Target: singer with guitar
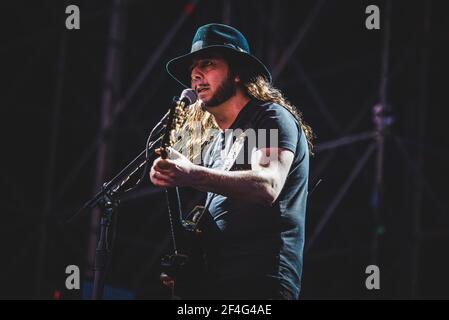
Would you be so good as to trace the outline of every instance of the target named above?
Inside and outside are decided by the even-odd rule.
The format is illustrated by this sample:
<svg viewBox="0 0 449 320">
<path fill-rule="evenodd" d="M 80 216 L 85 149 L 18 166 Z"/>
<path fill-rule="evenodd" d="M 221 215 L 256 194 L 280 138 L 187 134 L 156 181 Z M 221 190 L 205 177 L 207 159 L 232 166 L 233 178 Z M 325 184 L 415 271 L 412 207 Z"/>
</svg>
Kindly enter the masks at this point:
<svg viewBox="0 0 449 320">
<path fill-rule="evenodd" d="M 184 86 L 194 89 L 199 99 L 186 110 L 183 130 L 187 132 L 177 144 L 168 149 L 168 156 L 156 159 L 151 167 L 150 178 L 154 185 L 166 188 L 178 186 L 190 187 L 207 192 L 207 214 L 218 230 L 213 237 L 208 238 L 206 229 L 202 247 L 205 267 L 200 285 L 204 285 L 204 299 L 298 299 L 301 285 L 309 162 L 312 146 L 312 130 L 303 120 L 300 111 L 286 100 L 281 92 L 272 86 L 270 73 L 261 61 L 251 54 L 247 41 L 239 31 L 227 25 L 209 24 L 199 28 L 193 38 L 191 52 L 167 62 L 167 70 L 172 77 Z M 235 129 L 254 130 L 256 139 L 237 139 L 228 133 Z M 194 135 L 193 126 L 199 124 L 204 129 L 218 129 L 212 140 L 202 135 Z M 199 145 L 201 153 L 191 152 Z M 264 129 L 266 134 L 257 134 Z"/>
</svg>

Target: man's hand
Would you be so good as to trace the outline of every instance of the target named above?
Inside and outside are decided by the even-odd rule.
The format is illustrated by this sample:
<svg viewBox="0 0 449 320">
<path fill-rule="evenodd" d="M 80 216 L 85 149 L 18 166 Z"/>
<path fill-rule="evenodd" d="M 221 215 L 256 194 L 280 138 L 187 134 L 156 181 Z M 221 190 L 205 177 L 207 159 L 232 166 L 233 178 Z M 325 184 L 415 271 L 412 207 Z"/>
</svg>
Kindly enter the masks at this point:
<svg viewBox="0 0 449 320">
<path fill-rule="evenodd" d="M 166 159 L 158 158 L 154 161 L 150 171 L 150 178 L 152 183 L 157 186 L 161 187 L 190 186 L 193 179 L 192 175 L 196 166 L 187 158 L 173 148 L 168 148 L 168 158 Z"/>
</svg>

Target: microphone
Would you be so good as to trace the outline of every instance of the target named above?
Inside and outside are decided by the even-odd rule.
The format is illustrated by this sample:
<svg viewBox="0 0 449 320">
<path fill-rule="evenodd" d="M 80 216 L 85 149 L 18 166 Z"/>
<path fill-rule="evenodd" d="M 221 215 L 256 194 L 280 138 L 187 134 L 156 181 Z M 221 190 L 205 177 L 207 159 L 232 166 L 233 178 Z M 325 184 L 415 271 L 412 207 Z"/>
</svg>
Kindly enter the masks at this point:
<svg viewBox="0 0 449 320">
<path fill-rule="evenodd" d="M 184 89 L 181 94 L 180 98 L 178 99 L 177 104 L 183 104 L 183 107 L 186 107 L 193 104 L 197 101 L 197 97 L 198 98 L 196 93 L 195 90 L 191 89 Z"/>
<path fill-rule="evenodd" d="M 179 105 L 183 108 L 184 108 L 193 104 L 197 101 L 197 94 L 195 90 L 191 89 L 184 89 L 181 94 L 180 98 L 178 99 L 177 97 L 173 97 L 173 102 L 175 105 Z M 173 112 L 171 108 L 166 114 L 162 117 L 158 124 L 155 127 L 150 134 L 150 138 L 151 137 L 155 129 L 161 125 L 170 115 Z"/>
<path fill-rule="evenodd" d="M 169 156 L 167 151 L 170 146 L 170 133 L 172 129 L 176 126 L 180 119 L 176 119 L 180 116 L 179 108 L 183 109 L 193 104 L 197 101 L 197 96 L 196 92 L 192 89 L 184 89 L 181 94 L 179 98 L 174 97 L 172 105 L 169 111 L 166 115 L 168 119 L 165 125 L 165 128 L 161 143 L 160 154 L 162 159 L 165 159 Z"/>
</svg>

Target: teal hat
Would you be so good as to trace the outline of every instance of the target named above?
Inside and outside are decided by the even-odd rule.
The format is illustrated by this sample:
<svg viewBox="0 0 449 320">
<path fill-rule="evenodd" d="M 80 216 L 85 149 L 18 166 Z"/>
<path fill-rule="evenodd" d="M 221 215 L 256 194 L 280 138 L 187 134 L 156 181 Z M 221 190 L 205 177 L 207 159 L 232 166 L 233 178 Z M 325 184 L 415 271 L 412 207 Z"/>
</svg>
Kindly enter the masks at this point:
<svg viewBox="0 0 449 320">
<path fill-rule="evenodd" d="M 209 52 L 221 52 L 227 57 L 235 59 L 246 68 L 254 75 L 263 75 L 271 84 L 272 80 L 270 72 L 264 64 L 257 58 L 250 53 L 250 49 L 247 40 L 240 31 L 228 25 L 212 23 L 199 27 L 193 39 L 190 53 L 177 57 L 169 61 L 166 65 L 166 69 L 170 76 L 172 77 L 185 87 L 189 89 L 191 76 L 189 69 L 193 59 Z"/>
</svg>

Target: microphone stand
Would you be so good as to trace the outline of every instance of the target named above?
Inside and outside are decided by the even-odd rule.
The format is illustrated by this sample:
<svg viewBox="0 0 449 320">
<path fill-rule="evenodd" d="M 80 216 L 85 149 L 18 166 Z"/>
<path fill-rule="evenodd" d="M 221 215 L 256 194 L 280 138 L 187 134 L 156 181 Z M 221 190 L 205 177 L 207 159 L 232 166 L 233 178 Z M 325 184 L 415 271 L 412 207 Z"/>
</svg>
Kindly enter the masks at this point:
<svg viewBox="0 0 449 320">
<path fill-rule="evenodd" d="M 96 250 L 94 266 L 94 282 L 92 296 L 93 301 L 101 299 L 104 287 L 104 283 L 107 265 L 111 254 L 111 250 L 108 243 L 108 237 L 109 227 L 113 216 L 118 210 L 118 206 L 120 202 L 119 196 L 124 193 L 131 190 L 138 185 L 146 173 L 149 159 L 149 152 L 154 149 L 155 144 L 163 138 L 160 137 L 153 141 L 149 140 L 153 137 L 154 132 L 167 117 L 168 112 L 152 130 L 148 139 L 146 148 L 128 164 L 113 178 L 108 182 L 104 183 L 102 190 L 95 195 L 92 199 L 88 201 L 71 217 L 66 222 L 70 222 L 84 210 L 88 208 L 92 209 L 98 205 L 101 209 L 100 232 L 99 238 Z M 145 169 L 140 179 L 133 188 L 126 190 L 122 190 L 124 185 L 145 165 Z"/>
<path fill-rule="evenodd" d="M 190 104 L 193 104 L 197 99 L 196 95 L 192 89 L 187 89 L 183 91 L 179 100 L 175 97 L 169 110 L 152 130 L 147 140 L 146 147 L 143 151 L 113 178 L 108 182 L 104 183 L 101 191 L 97 193 L 94 197 L 83 205 L 68 221 L 69 222 L 86 208 L 93 208 L 98 205 L 101 209 L 100 232 L 99 240 L 97 245 L 94 266 L 94 281 L 92 297 L 93 300 L 101 299 L 104 286 L 105 273 L 111 252 L 108 243 L 108 232 L 112 217 L 117 212 L 120 201 L 119 195 L 129 191 L 138 186 L 146 174 L 148 162 L 150 158 L 149 153 L 160 139 L 161 141 L 161 158 L 167 158 L 168 154 L 166 149 L 169 145 L 169 135 L 173 121 L 174 123 L 176 108 L 179 106 L 183 108 Z M 126 190 L 122 190 L 124 185 L 145 165 L 144 171 L 137 183 L 131 188 Z M 165 129 L 164 134 L 154 141 L 151 140 L 156 133 L 156 129 L 167 119 L 165 125 L 157 131 L 159 134 L 162 129 Z M 173 225 L 171 222 L 171 228 L 173 239 L 174 240 L 174 231 Z M 175 240 L 174 242 L 175 254 L 177 254 Z M 169 200 L 167 195 L 167 203 L 169 207 Z M 170 221 L 173 221 L 170 214 Z M 178 261 L 179 259 L 172 259 Z"/>
</svg>

